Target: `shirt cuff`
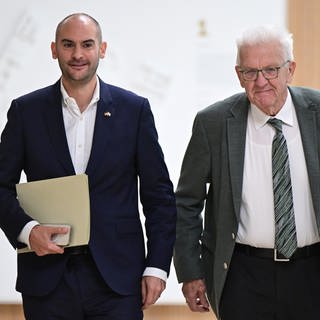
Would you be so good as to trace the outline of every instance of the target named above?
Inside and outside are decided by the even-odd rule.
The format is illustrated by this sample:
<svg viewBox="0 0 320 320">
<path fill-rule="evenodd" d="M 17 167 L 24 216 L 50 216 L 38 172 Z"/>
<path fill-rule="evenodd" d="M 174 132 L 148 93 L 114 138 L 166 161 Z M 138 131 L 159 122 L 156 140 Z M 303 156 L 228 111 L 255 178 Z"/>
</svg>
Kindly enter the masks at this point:
<svg viewBox="0 0 320 320">
<path fill-rule="evenodd" d="M 18 241 L 27 245 L 29 249 L 31 249 L 30 245 L 29 238 L 31 231 L 35 226 L 40 224 L 40 223 L 34 220 L 33 220 L 29 222 L 24 226 L 17 239 Z"/>
<path fill-rule="evenodd" d="M 153 276 L 161 279 L 166 282 L 167 280 L 167 272 L 161 269 L 152 267 L 147 267 L 144 272 L 143 275 L 144 276 Z"/>
</svg>

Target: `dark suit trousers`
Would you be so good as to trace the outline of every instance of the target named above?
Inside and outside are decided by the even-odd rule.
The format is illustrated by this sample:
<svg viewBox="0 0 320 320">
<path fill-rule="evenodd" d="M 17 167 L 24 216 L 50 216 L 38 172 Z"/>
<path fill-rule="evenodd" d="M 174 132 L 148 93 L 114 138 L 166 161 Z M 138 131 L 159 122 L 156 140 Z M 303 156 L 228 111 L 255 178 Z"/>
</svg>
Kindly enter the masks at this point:
<svg viewBox="0 0 320 320">
<path fill-rule="evenodd" d="M 110 288 L 105 283 L 97 269 L 93 260 L 90 254 L 84 255 L 71 255 L 66 268 L 64 276 L 55 290 L 46 296 L 37 297 L 33 296 L 22 295 L 24 311 L 26 320 L 104 320 L 141 320 L 143 316 L 141 309 L 142 300 L 140 295 L 122 296 L 116 293 Z"/>
<path fill-rule="evenodd" d="M 303 258 L 288 262 L 275 262 L 271 259 L 249 256 L 244 253 L 235 251 L 229 269 L 226 282 L 221 301 L 220 308 L 221 320 L 320 320 L 320 256 L 315 256 Z"/>
</svg>

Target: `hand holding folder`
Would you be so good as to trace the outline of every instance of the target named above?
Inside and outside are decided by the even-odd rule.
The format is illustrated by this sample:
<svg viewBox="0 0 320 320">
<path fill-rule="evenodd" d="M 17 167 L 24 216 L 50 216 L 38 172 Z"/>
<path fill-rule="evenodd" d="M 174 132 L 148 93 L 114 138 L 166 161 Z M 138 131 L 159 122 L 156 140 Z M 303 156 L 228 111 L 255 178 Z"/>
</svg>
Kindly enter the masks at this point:
<svg viewBox="0 0 320 320">
<path fill-rule="evenodd" d="M 42 224 L 50 224 L 69 225 L 71 229 L 70 237 L 68 247 L 83 245 L 88 244 L 90 235 L 90 204 L 88 182 L 88 177 L 84 174 L 36 181 L 26 183 L 21 183 L 16 185 L 17 197 L 20 204 L 27 214 Z M 31 252 L 29 248 L 18 249 L 18 253 Z"/>
</svg>

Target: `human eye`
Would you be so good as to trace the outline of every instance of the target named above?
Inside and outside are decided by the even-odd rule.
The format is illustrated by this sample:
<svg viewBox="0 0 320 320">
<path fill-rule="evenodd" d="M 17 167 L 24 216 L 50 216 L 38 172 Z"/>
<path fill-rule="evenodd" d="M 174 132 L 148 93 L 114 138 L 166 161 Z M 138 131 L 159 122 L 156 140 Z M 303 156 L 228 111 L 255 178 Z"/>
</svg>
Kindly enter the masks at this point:
<svg viewBox="0 0 320 320">
<path fill-rule="evenodd" d="M 63 41 L 62 44 L 64 48 L 72 48 L 74 44 L 73 43 L 72 41 Z"/>
<path fill-rule="evenodd" d="M 88 41 L 84 41 L 82 45 L 84 49 L 85 48 L 92 48 L 94 45 L 94 41 L 90 41 L 92 40 Z"/>
<path fill-rule="evenodd" d="M 268 68 L 264 68 L 263 71 L 264 75 L 269 76 L 275 76 L 273 75 L 277 74 L 277 68 L 275 67 L 266 67 Z"/>
<path fill-rule="evenodd" d="M 253 69 L 249 69 L 251 70 L 247 70 L 243 71 L 243 75 L 245 79 L 250 80 L 255 79 L 257 74 L 257 70 Z"/>
</svg>

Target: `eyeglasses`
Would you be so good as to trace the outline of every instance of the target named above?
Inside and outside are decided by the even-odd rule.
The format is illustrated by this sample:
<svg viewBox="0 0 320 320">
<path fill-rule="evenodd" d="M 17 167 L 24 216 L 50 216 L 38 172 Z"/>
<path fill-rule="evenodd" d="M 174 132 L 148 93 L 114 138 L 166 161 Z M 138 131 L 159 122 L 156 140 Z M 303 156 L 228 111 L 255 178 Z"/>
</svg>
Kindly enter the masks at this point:
<svg viewBox="0 0 320 320">
<path fill-rule="evenodd" d="M 265 79 L 268 80 L 274 79 L 278 77 L 279 70 L 287 64 L 291 60 L 288 60 L 279 66 L 275 67 L 269 67 L 261 69 L 256 69 L 242 70 L 238 71 L 242 74 L 243 79 L 247 81 L 255 81 L 258 77 L 258 73 L 261 72 Z"/>
</svg>

